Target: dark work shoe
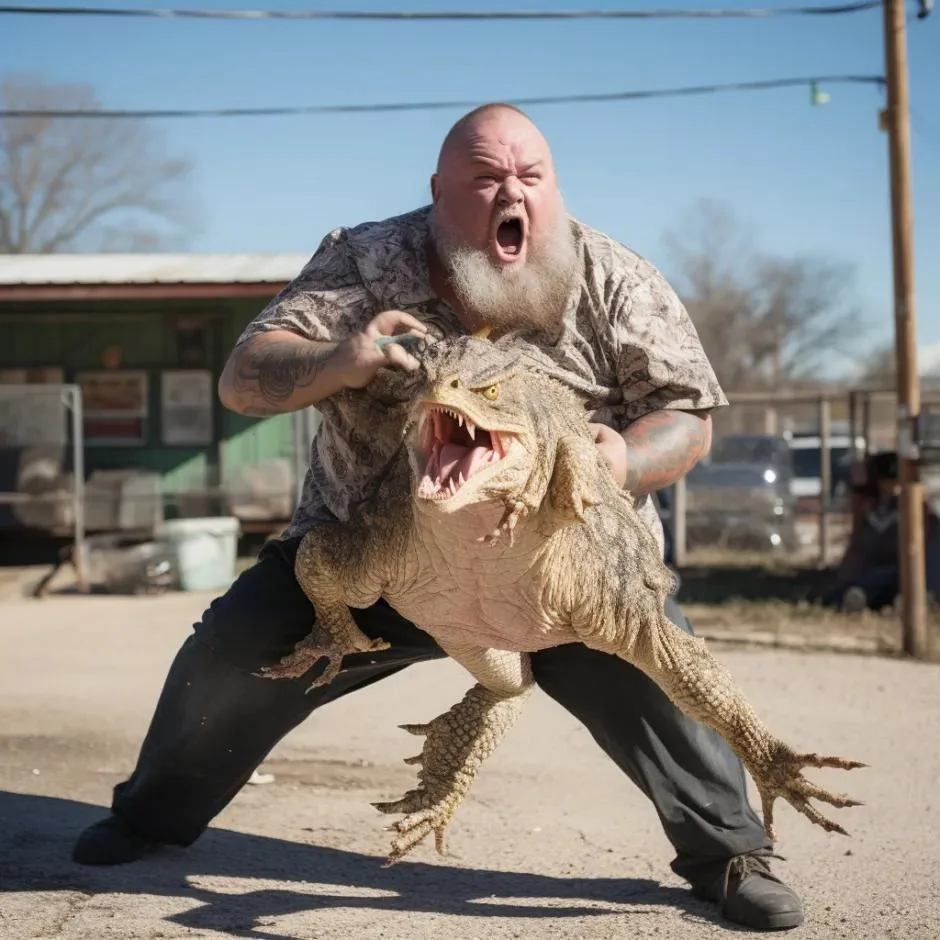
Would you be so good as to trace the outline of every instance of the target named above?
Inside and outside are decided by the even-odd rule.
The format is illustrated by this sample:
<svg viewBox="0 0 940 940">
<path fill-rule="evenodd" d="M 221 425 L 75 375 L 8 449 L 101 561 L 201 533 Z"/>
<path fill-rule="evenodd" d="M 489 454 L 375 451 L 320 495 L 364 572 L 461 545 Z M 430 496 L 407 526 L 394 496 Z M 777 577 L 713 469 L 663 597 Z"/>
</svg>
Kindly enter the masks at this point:
<svg viewBox="0 0 940 940">
<path fill-rule="evenodd" d="M 718 903 L 723 916 L 729 921 L 757 930 L 784 930 L 800 926 L 804 919 L 802 903 L 797 894 L 772 873 L 765 856 L 745 854 L 733 857 L 715 868 L 714 874 L 697 879 L 692 886 L 692 893 L 698 898 Z"/>
<path fill-rule="evenodd" d="M 118 820 L 115 816 L 109 816 L 86 828 L 78 837 L 72 850 L 72 860 L 83 865 L 109 866 L 132 862 L 140 859 L 148 852 L 156 849 L 159 845 L 147 841 Z"/>
</svg>

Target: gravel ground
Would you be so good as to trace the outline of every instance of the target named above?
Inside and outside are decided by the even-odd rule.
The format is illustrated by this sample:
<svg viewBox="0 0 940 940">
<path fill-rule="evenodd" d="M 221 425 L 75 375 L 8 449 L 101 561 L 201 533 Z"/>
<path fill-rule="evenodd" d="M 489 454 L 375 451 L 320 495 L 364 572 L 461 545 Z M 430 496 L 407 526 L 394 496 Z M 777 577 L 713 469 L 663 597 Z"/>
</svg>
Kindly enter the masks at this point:
<svg viewBox="0 0 940 940">
<path fill-rule="evenodd" d="M 614 767 L 579 724 L 540 692 L 486 768 L 450 829 L 449 855 L 442 859 L 427 844 L 395 869 L 381 868 L 389 837 L 369 801 L 395 797 L 412 785 L 414 770 L 400 761 L 414 751 L 414 739 L 395 727 L 402 722 L 426 720 L 453 703 L 470 683 L 463 672 L 448 661 L 416 667 L 324 709 L 282 742 L 262 769 L 277 775 L 273 784 L 246 788 L 192 849 L 167 851 L 135 865 L 109 870 L 87 870 L 69 862 L 70 845 L 82 827 L 100 816 L 112 786 L 129 772 L 172 654 L 207 598 L 176 594 L 157 598 L 62 597 L 0 603 L 0 936 L 3 940 L 219 937 L 316 939 L 343 938 L 703 938 L 732 931 L 711 906 L 694 901 L 667 867 L 672 854 L 650 805 Z M 936 781 L 940 776 L 940 673 L 937 666 L 866 656 L 719 648 L 720 654 L 771 728 L 797 746 L 855 757 L 872 765 L 856 772 L 810 771 L 813 778 L 865 801 L 866 806 L 835 812 L 853 834 L 849 839 L 819 831 L 785 805 L 778 805 L 779 872 L 804 895 L 808 922 L 791 937 L 872 940 L 940 937 L 940 830 Z"/>
</svg>

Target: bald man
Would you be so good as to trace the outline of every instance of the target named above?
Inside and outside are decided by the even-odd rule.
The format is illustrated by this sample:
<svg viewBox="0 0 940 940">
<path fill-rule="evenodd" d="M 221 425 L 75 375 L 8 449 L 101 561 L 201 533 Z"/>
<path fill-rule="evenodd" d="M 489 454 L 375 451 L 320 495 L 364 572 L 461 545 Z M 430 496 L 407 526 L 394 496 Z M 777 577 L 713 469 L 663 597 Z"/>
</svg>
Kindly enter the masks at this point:
<svg viewBox="0 0 940 940">
<path fill-rule="evenodd" d="M 432 204 L 401 216 L 330 232 L 299 276 L 245 328 L 219 380 L 223 405 L 241 414 L 266 417 L 316 405 L 323 415 L 300 503 L 287 530 L 206 611 L 172 665 L 134 772 L 114 789 L 111 815 L 81 833 L 72 856 L 86 865 L 132 862 L 160 844 L 191 845 L 241 788 L 276 743 L 320 706 L 419 662 L 444 656 L 429 636 L 382 603 L 353 614 L 364 633 L 390 641 L 388 651 L 347 656 L 335 681 L 306 695 L 311 676 L 279 683 L 255 677 L 255 671 L 287 654 L 309 630 L 314 611 L 293 576 L 298 541 L 314 520 L 346 519 L 351 508 L 372 492 L 400 442 L 405 406 L 405 374 L 418 366 L 401 345 L 376 346 L 375 338 L 404 333 L 453 336 L 487 324 L 520 329 L 539 346 L 552 370 L 589 399 L 598 445 L 621 483 L 637 496 L 641 514 L 663 545 L 662 527 L 648 495 L 685 475 L 710 448 L 710 410 L 728 404 L 681 302 L 657 269 L 625 247 L 566 214 L 548 143 L 530 120 L 515 108 L 494 103 L 467 114 L 447 133 L 431 183 Z M 758 930 L 794 927 L 803 921 L 801 901 L 769 869 L 770 843 L 747 801 L 743 769 L 724 742 L 710 730 L 680 714 L 653 683 L 628 663 L 579 644 L 533 653 L 533 671 L 539 687 L 579 719 L 613 760 L 653 803 L 677 854 L 671 866 L 699 896 L 719 903 L 726 918 Z M 683 630 L 692 628 L 673 601 L 667 613 Z"/>
</svg>

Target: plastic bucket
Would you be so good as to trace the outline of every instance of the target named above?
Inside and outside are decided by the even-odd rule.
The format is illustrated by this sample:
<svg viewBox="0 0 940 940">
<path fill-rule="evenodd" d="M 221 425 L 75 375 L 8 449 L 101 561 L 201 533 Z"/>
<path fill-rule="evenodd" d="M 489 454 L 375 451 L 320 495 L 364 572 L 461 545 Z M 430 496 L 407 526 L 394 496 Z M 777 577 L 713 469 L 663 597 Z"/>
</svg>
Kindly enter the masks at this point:
<svg viewBox="0 0 940 940">
<path fill-rule="evenodd" d="M 236 517 L 205 517 L 200 518 L 177 519 L 164 521 L 158 531 L 158 539 L 169 547 L 175 558 L 179 575 L 180 587 L 185 591 L 202 591 L 226 588 L 234 581 L 240 523 Z"/>
</svg>

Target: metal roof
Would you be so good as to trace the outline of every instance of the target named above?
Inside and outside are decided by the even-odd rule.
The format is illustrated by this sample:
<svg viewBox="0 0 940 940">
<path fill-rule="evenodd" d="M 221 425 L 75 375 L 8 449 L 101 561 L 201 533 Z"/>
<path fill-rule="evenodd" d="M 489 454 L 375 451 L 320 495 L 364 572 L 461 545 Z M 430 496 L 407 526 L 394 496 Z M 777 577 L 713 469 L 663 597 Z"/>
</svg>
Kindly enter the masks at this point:
<svg viewBox="0 0 940 940">
<path fill-rule="evenodd" d="M 152 284 L 222 284 L 287 282 L 297 275 L 309 259 L 311 254 L 126 254 L 20 254 L 0 255 L 0 285 L 16 286 L 37 285 Z"/>
</svg>

